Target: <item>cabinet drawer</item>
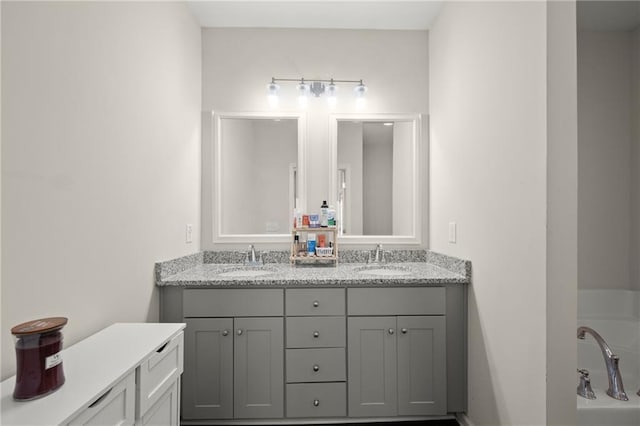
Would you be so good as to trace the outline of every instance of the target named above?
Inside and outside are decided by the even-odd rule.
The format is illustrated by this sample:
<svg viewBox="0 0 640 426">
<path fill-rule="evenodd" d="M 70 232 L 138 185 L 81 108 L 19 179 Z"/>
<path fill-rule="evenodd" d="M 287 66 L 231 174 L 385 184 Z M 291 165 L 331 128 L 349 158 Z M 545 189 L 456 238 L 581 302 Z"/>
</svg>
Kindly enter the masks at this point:
<svg viewBox="0 0 640 426">
<path fill-rule="evenodd" d="M 135 374 L 132 370 L 132 372 L 98 397 L 86 408 L 72 420 L 67 425 L 133 425 L 135 420 Z"/>
<path fill-rule="evenodd" d="M 346 380 L 346 360 L 344 348 L 319 348 L 317 349 L 288 349 L 286 352 L 286 361 L 287 383 L 312 382 L 337 382 Z"/>
<path fill-rule="evenodd" d="M 156 351 L 141 363 L 138 370 L 138 412 L 139 416 L 143 416 L 148 410 L 178 379 L 183 370 L 183 359 L 184 337 L 183 333 L 181 332 L 170 340 L 161 345 Z"/>
<path fill-rule="evenodd" d="M 282 316 L 284 312 L 284 297 L 282 289 L 185 289 L 183 296 L 183 308 L 185 317 L 239 317 Z"/>
<path fill-rule="evenodd" d="M 288 318 L 286 323 L 287 327 L 287 348 L 293 348 L 339 347 L 344 347 L 346 339 L 346 330 L 345 317 L 295 317 Z"/>
<path fill-rule="evenodd" d="M 288 384 L 286 388 L 287 390 L 287 417 L 302 417 L 306 418 L 319 417 L 346 417 L 346 383 L 316 383 L 314 384 Z"/>
<path fill-rule="evenodd" d="M 345 289 L 293 289 L 287 290 L 285 298 L 287 315 L 294 316 L 332 316 L 345 315 Z"/>
<path fill-rule="evenodd" d="M 401 315 L 444 315 L 446 311 L 445 294 L 445 287 L 417 287 L 415 288 L 353 288 L 347 290 L 347 303 L 348 315 L 373 315 L 378 316 Z"/>
</svg>

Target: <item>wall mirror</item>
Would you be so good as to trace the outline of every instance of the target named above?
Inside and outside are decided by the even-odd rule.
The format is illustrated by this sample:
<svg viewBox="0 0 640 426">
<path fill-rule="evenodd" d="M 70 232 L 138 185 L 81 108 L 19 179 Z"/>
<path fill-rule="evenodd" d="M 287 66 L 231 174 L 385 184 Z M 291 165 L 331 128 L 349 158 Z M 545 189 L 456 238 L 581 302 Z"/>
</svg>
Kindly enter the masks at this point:
<svg viewBox="0 0 640 426">
<path fill-rule="evenodd" d="M 294 207 L 304 207 L 305 184 L 304 169 L 301 165 L 304 158 L 304 120 L 301 114 L 235 113 L 214 114 L 214 179 L 213 242 L 288 242 L 290 238 L 291 218 Z"/>
<path fill-rule="evenodd" d="M 421 244 L 420 151 L 421 115 L 381 114 L 370 115 L 354 114 L 333 114 L 330 120 L 331 150 L 332 159 L 331 182 L 332 204 L 335 205 L 341 243 L 366 243 L 381 242 L 403 244 Z"/>
</svg>

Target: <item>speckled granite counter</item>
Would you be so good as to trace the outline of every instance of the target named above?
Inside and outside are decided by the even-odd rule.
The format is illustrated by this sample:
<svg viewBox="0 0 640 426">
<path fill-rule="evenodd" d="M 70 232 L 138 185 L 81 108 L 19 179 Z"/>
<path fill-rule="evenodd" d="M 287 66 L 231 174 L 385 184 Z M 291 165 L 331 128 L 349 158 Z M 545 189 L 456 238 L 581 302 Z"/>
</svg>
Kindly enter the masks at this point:
<svg viewBox="0 0 640 426">
<path fill-rule="evenodd" d="M 424 286 L 450 284 L 469 284 L 471 279 L 471 262 L 424 250 L 401 250 L 386 252 L 388 261 L 381 265 L 366 265 L 367 251 L 343 251 L 341 260 L 337 265 L 291 264 L 286 262 L 287 254 L 282 252 L 265 253 L 265 265 L 254 269 L 245 267 L 242 263 L 245 252 L 204 252 L 169 261 L 156 263 L 156 285 L 161 286 L 194 286 L 258 288 L 269 287 L 319 287 Z M 234 272 L 248 269 L 256 271 L 257 276 L 238 276 Z M 389 274 L 381 275 L 370 269 L 382 269 Z"/>
</svg>

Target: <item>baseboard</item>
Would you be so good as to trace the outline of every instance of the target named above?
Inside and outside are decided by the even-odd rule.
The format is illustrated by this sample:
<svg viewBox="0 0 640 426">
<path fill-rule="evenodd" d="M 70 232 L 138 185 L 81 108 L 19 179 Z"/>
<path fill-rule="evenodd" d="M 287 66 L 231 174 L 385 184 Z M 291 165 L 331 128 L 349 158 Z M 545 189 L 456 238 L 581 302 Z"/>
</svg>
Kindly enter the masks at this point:
<svg viewBox="0 0 640 426">
<path fill-rule="evenodd" d="M 456 413 L 455 418 L 456 416 L 456 419 L 460 425 L 461 426 L 476 426 L 471 421 L 466 414 L 467 413 Z"/>
</svg>

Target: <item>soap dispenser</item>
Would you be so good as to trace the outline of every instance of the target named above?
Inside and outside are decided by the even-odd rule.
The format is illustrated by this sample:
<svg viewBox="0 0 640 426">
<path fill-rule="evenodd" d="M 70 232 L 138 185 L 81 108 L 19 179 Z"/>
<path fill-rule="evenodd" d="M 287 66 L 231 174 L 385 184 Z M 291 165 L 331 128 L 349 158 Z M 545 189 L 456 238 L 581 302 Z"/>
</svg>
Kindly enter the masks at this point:
<svg viewBox="0 0 640 426">
<path fill-rule="evenodd" d="M 328 225 L 328 213 L 329 207 L 326 200 L 324 200 L 321 206 L 320 222 L 320 226 L 323 227 L 327 227 Z"/>
</svg>

